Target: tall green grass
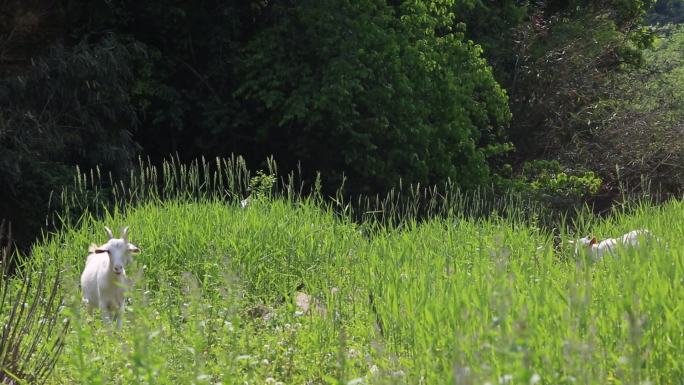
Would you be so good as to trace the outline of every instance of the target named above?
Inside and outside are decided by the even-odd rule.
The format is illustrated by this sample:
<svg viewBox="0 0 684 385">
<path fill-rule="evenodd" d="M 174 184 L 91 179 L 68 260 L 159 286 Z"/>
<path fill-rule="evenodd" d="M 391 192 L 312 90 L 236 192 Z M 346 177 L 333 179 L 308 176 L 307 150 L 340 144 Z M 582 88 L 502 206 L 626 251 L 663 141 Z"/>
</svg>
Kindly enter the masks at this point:
<svg viewBox="0 0 684 385">
<path fill-rule="evenodd" d="M 74 217 L 63 215 L 65 227 L 34 247 L 33 259 L 49 261 L 54 271 L 62 270 L 71 330 L 50 384 L 263 384 L 348 384 L 368 383 L 543 384 L 679 384 L 684 376 L 684 300 L 683 205 L 678 200 L 656 207 L 642 204 L 600 220 L 582 212 L 575 221 L 578 231 L 593 232 L 602 237 L 617 236 L 631 229 L 647 227 L 661 239 L 649 248 L 623 251 L 596 263 L 582 255 L 575 257 L 565 241 L 572 236 L 563 221 L 554 232 L 539 224 L 541 212 L 522 198 L 501 197 L 497 199 L 450 190 L 412 188 L 380 198 L 347 203 L 340 194 L 331 205 L 325 202 L 314 184 L 307 199 L 293 174 L 281 179 L 273 190 L 257 186 L 239 158 L 211 163 L 201 161 L 187 167 L 169 162 L 159 170 L 146 164 L 126 182 L 102 182 L 96 174 L 80 178 L 61 201 Z M 103 225 L 131 227 L 131 239 L 143 250 L 127 273 L 135 280 L 121 331 L 84 312 L 77 285 L 90 242 L 104 241 Z M 312 311 L 302 316 L 293 299 L 298 291 L 316 298 Z M 249 207 L 241 209 L 237 201 L 251 194 Z"/>
<path fill-rule="evenodd" d="M 476 218 L 492 214 L 505 216 L 516 220 L 529 219 L 555 225 L 563 223 L 562 218 L 531 199 L 518 194 L 499 194 L 492 189 L 485 187 L 474 190 L 460 190 L 452 180 L 446 180 L 440 186 L 400 185 L 383 195 L 349 197 L 344 192 L 344 184 L 331 196 L 322 196 L 320 178 L 308 184 L 304 182 L 300 171 L 296 170 L 281 176 L 273 158 L 266 159 L 263 174 L 255 174 L 248 168 L 243 158 L 238 155 L 227 158 L 217 158 L 211 161 L 204 158 L 185 164 L 172 157 L 158 166 L 142 159 L 125 180 L 117 180 L 111 174 L 103 175 L 98 168 L 87 172 L 78 172 L 72 186 L 68 186 L 56 197 L 49 199 L 54 215 L 49 219 L 55 224 L 77 225 L 79 218 L 86 212 L 100 217 L 108 211 L 117 210 L 123 211 L 143 203 L 175 200 L 186 202 L 219 201 L 236 202 L 255 193 L 292 202 L 298 202 L 307 197 L 315 199 L 325 209 L 331 209 L 337 214 L 360 223 L 399 226 L 411 219 L 423 219 L 461 215 Z M 262 192 L 263 186 L 255 185 L 255 180 L 260 181 L 262 175 L 274 178 L 271 188 Z"/>
<path fill-rule="evenodd" d="M 43 384 L 47 380 L 62 349 L 65 335 L 68 329 L 69 321 L 60 315 L 60 308 L 63 304 L 63 292 L 60 287 L 60 273 L 50 274 L 44 271 L 47 260 L 28 261 L 20 257 L 15 251 L 12 244 L 11 230 L 3 220 L 0 224 L 0 319 L 2 326 L 0 333 L 0 384 Z"/>
</svg>

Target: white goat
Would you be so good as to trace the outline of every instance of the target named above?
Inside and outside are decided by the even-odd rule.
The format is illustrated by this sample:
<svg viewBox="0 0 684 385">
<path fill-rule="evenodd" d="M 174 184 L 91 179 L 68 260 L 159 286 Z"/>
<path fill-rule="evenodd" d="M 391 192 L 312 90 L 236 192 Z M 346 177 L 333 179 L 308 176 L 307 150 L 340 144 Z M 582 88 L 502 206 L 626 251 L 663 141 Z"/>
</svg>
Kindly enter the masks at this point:
<svg viewBox="0 0 684 385">
<path fill-rule="evenodd" d="M 575 241 L 569 241 L 575 244 L 575 255 L 577 256 L 580 252 L 583 249 L 596 260 L 601 259 L 606 254 L 614 254 L 614 253 L 618 247 L 640 247 L 639 237 L 651 237 L 651 233 L 646 229 L 632 230 L 619 238 L 611 238 L 598 242 L 596 237 L 585 237 Z"/>
<path fill-rule="evenodd" d="M 121 318 L 124 308 L 124 294 L 127 284 L 125 268 L 132 260 L 131 254 L 140 252 L 139 248 L 127 240 L 128 227 L 122 229 L 121 238 L 114 238 L 111 229 L 105 227 L 109 240 L 99 247 L 92 243 L 89 249 L 89 253 L 84 270 L 81 276 L 81 287 L 84 299 L 87 303 L 89 311 L 98 306 L 101 310 L 103 319 L 108 320 L 116 317 L 118 328 L 123 324 Z"/>
</svg>

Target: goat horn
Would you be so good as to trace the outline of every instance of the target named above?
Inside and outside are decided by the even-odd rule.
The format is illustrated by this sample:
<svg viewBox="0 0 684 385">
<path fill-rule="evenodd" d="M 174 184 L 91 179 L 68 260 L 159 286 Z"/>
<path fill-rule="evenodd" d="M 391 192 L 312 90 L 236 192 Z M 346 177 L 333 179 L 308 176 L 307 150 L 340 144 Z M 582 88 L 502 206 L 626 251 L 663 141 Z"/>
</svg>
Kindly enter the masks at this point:
<svg viewBox="0 0 684 385">
<path fill-rule="evenodd" d="M 105 226 L 105 230 L 110 239 L 113 239 L 114 237 L 112 231 L 109 227 Z"/>
</svg>

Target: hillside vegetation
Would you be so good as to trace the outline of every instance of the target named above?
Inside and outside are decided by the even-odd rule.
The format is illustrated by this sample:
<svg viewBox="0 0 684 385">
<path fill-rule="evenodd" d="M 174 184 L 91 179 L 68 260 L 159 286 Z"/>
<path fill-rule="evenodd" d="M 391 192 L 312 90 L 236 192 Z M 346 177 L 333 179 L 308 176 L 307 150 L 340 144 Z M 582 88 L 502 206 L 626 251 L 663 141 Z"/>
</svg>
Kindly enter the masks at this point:
<svg viewBox="0 0 684 385">
<path fill-rule="evenodd" d="M 571 211 L 588 201 L 600 212 L 630 193 L 648 193 L 665 200 L 684 191 L 684 179 L 679 178 L 682 148 L 681 53 L 682 32 L 675 26 L 647 24 L 680 21 L 681 0 L 503 0 L 355 0 L 303 1 L 271 0 L 202 0 L 197 2 L 80 0 L 9 0 L 0 3 L 0 185 L 0 217 L 12 222 L 13 235 L 25 252 L 40 233 L 52 199 L 73 176 L 75 167 L 126 176 L 139 156 L 160 164 L 171 155 L 184 162 L 238 153 L 254 165 L 272 155 L 287 169 L 299 169 L 310 184 L 320 175 L 329 194 L 343 183 L 346 196 L 383 194 L 403 184 L 435 185 L 449 179 L 454 186 L 474 190 L 493 185 L 502 193 L 527 191 L 561 211 Z"/>
<path fill-rule="evenodd" d="M 673 201 L 659 207 L 640 206 L 601 221 L 584 213 L 577 218 L 578 233 L 592 232 L 600 237 L 617 236 L 636 228 L 649 228 L 661 241 L 594 263 L 584 255 L 574 256 L 565 224 L 557 238 L 520 214 L 523 205 L 478 218 L 457 213 L 420 221 L 410 214 L 392 225 L 372 220 L 358 222 L 319 200 L 273 195 L 253 186 L 251 203 L 243 210 L 236 200 L 201 194 L 182 176 L 197 175 L 192 167 L 177 174 L 185 190 L 174 190 L 166 183 L 168 199 L 152 198 L 102 211 L 101 220 L 87 212 L 33 248 L 34 261 L 47 261 L 53 270 L 62 270 L 66 302 L 61 317 L 70 316 L 72 326 L 49 384 L 236 384 L 253 383 L 316 384 L 455 383 L 562 384 L 581 383 L 636 384 L 640 383 L 675 384 L 684 376 L 684 341 L 681 332 L 684 304 L 681 288 L 684 281 L 683 202 Z M 128 272 L 134 282 L 122 330 L 103 325 L 98 316 L 88 315 L 81 303 L 77 280 L 86 258 L 88 243 L 105 241 L 103 226 L 131 226 L 131 240 L 143 249 Z"/>
<path fill-rule="evenodd" d="M 133 1 L 129 0 L 0 0 L 0 277 L 0 384 L 170 384 L 681 384 L 684 377 L 683 217 L 684 165 L 684 57 L 683 0 L 268 0 Z M 90 244 L 105 241 L 104 227 L 130 226 L 132 241 L 143 250 L 128 271 L 132 283 L 122 330 L 85 311 L 78 282 Z M 574 250 L 571 240 L 590 234 L 604 239 L 647 227 L 656 236 L 638 250 L 623 250 L 598 262 Z M 246 162 L 264 170 L 252 175 Z"/>
</svg>

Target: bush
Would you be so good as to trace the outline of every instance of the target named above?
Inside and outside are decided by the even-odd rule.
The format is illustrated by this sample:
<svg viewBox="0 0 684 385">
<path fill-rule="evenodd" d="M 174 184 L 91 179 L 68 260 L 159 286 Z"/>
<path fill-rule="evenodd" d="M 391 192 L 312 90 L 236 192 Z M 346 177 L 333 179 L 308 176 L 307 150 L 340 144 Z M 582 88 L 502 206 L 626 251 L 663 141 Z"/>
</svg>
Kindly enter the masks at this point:
<svg viewBox="0 0 684 385">
<path fill-rule="evenodd" d="M 568 11 L 555 14 L 542 7 L 529 23 L 521 24 L 517 29 L 519 62 L 516 69 L 516 80 L 511 87 L 511 108 L 514 118 L 511 127 L 511 138 L 520 152 L 523 161 L 537 158 L 554 159 L 573 168 L 591 170 L 603 181 L 599 199 L 616 200 L 623 192 L 639 195 L 654 186 L 667 195 L 679 193 L 684 185 L 677 173 L 684 144 L 681 140 L 682 115 L 681 86 L 681 42 L 674 30 L 656 32 L 664 36 L 657 39 L 653 30 L 643 28 L 635 18 L 643 13 L 648 1 L 621 1 L 612 3 L 616 8 L 581 6 L 576 12 Z"/>
<path fill-rule="evenodd" d="M 43 384 L 50 374 L 61 351 L 68 324 L 60 313 L 63 299 L 59 273 L 54 274 L 44 265 L 26 266 L 15 276 L 11 275 L 14 253 L 11 247 L 11 234 L 5 232 L 5 222 L 0 223 L 0 277 L 0 318 L 3 322 L 2 333 L 0 337 L 0 384 Z"/>
<path fill-rule="evenodd" d="M 244 81 L 236 92 L 249 106 L 247 119 L 255 127 L 256 135 L 268 149 L 286 151 L 290 156 L 314 167 L 335 181 L 327 185 L 338 185 L 345 173 L 357 192 L 372 192 L 398 185 L 401 178 L 405 183 L 430 183 L 449 178 L 464 187 L 474 187 L 488 180 L 489 172 L 485 157 L 485 145 L 502 143 L 501 128 L 509 118 L 505 93 L 495 81 L 477 45 L 465 40 L 448 8 L 437 4 L 406 2 L 396 6 L 373 0 L 360 2 L 333 1 L 329 2 L 305 1 L 293 5 L 273 5 L 262 21 L 263 27 L 245 46 L 238 72 Z"/>
<path fill-rule="evenodd" d="M 579 208 L 587 198 L 598 191 L 601 185 L 601 180 L 593 172 L 584 170 L 575 170 L 564 167 L 556 160 L 537 160 L 524 163 L 519 174 L 513 175 L 510 165 L 503 170 L 509 173 L 508 178 L 498 175 L 496 184 L 500 190 L 528 195 L 535 200 L 548 205 L 555 209 L 566 211 L 571 208 Z"/>
</svg>

